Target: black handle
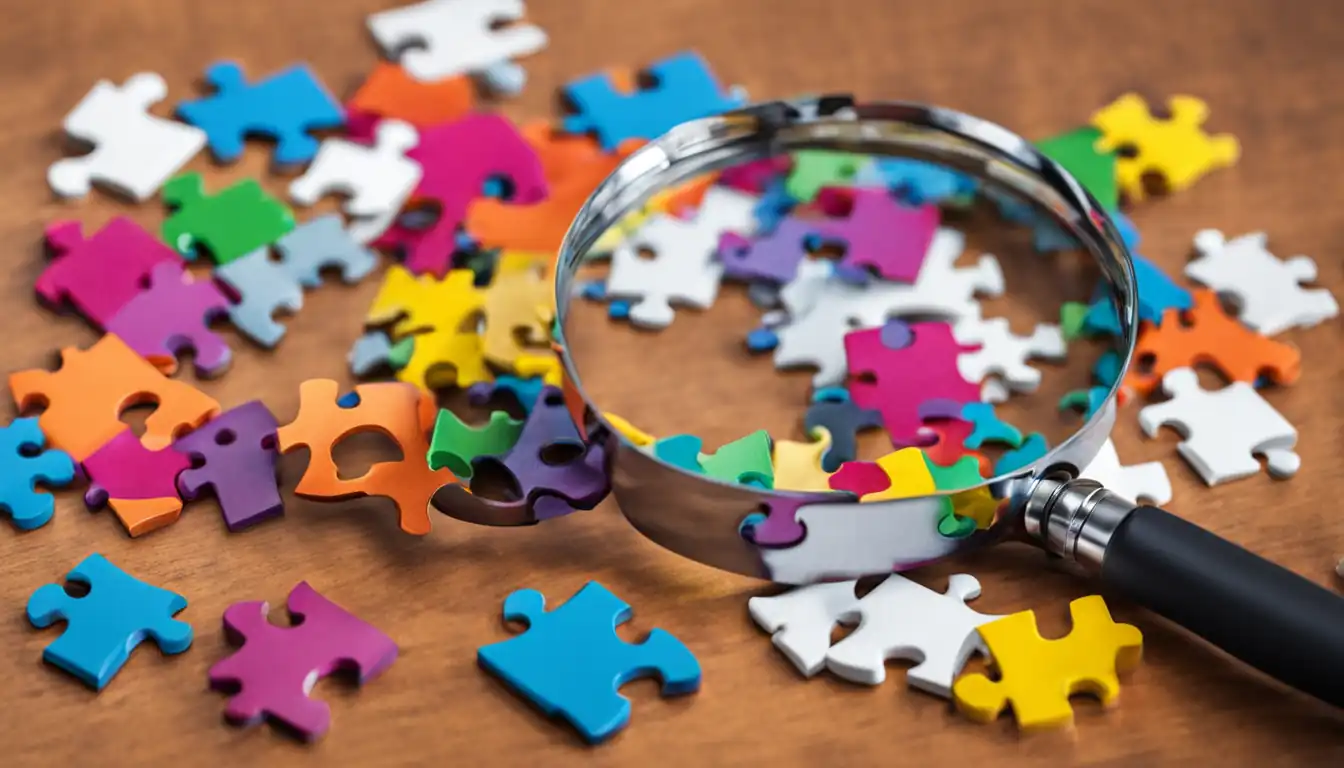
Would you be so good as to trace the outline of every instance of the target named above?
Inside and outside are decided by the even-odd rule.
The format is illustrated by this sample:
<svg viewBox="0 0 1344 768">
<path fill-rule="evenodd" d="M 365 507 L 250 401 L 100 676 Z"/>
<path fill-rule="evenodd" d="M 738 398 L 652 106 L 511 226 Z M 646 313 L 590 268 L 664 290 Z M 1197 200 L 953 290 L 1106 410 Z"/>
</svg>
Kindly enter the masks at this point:
<svg viewBox="0 0 1344 768">
<path fill-rule="evenodd" d="M 1188 629 L 1246 663 L 1291 686 L 1338 707 L 1344 707 L 1344 598 L 1201 528 L 1155 507 L 1139 507 L 1126 516 L 1107 543 L 1101 571 L 1102 579 L 1130 599 Z"/>
</svg>

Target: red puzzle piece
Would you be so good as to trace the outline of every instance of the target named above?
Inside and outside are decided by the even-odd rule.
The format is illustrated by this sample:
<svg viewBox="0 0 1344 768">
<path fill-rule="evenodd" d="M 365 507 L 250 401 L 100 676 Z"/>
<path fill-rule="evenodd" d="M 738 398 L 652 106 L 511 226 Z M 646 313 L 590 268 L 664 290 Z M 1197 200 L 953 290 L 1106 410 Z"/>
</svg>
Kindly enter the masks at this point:
<svg viewBox="0 0 1344 768">
<path fill-rule="evenodd" d="M 819 228 L 825 238 L 844 241 L 846 249 L 839 266 L 854 272 L 870 269 L 885 280 L 913 283 L 919 273 L 940 222 L 939 209 L 933 205 L 910 206 L 899 201 L 885 190 L 838 188 L 824 188 L 817 194 L 817 203 L 828 216 L 844 218 L 827 221 Z"/>
<path fill-rule="evenodd" d="M 209 322 L 226 315 L 230 305 L 225 296 L 212 281 L 195 279 L 180 263 L 164 262 L 155 266 L 149 278 L 149 286 L 133 298 L 107 322 L 107 331 L 117 335 L 129 346 L 166 375 L 174 375 L 178 366 L 178 354 L 193 349 L 197 374 L 208 377 L 222 373 L 231 361 L 231 351 L 224 339 L 208 328 Z"/>
<path fill-rule="evenodd" d="M 132 538 L 176 522 L 183 508 L 183 500 L 177 495 L 176 476 L 190 465 L 188 457 L 170 447 L 155 451 L 146 448 L 132 431 L 126 429 L 81 463 L 91 485 L 85 494 L 85 504 L 94 509 L 109 505 Z"/>
<path fill-rule="evenodd" d="M 91 237 L 84 238 L 80 222 L 62 221 L 49 225 L 44 236 L 53 258 L 36 280 L 36 292 L 43 301 L 54 307 L 67 300 L 98 329 L 103 329 L 113 316 L 139 293 L 155 266 L 165 263 L 182 264 L 181 256 L 126 217 L 117 217 L 110 221 Z"/>
</svg>

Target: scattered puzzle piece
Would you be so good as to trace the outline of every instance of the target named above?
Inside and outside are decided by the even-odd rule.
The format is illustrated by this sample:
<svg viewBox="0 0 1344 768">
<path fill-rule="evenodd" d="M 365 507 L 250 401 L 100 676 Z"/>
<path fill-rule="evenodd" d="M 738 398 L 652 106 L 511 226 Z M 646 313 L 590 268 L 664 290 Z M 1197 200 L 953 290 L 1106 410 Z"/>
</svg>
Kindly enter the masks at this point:
<svg viewBox="0 0 1344 768">
<path fill-rule="evenodd" d="M 216 91 L 212 96 L 180 103 L 177 108 L 178 117 L 205 130 L 214 159 L 228 164 L 241 157 L 246 136 L 259 135 L 275 140 L 274 162 L 280 166 L 309 162 L 318 151 L 318 142 L 308 132 L 342 127 L 345 116 L 339 104 L 321 84 L 311 69 L 304 65 L 295 65 L 257 81 L 247 82 L 239 62 L 223 61 L 210 65 L 204 79 Z"/>
<path fill-rule="evenodd" d="M 399 380 L 420 387 L 436 389 L 454 384 L 464 388 L 490 378 L 484 355 L 484 343 L 477 326 L 486 306 L 486 292 L 476 287 L 474 274 L 468 270 L 452 270 L 441 280 L 429 275 L 416 276 L 401 266 L 393 266 L 385 274 L 383 283 L 366 316 L 369 325 L 392 323 L 392 337 L 399 340 L 414 333 L 414 345 L 406 364 L 396 373 Z"/>
<path fill-rule="evenodd" d="M 555 317 L 555 290 L 553 281 L 547 278 L 541 265 L 544 259 L 541 255 L 515 252 L 503 252 L 494 279 L 486 291 L 483 308 L 485 323 L 481 335 L 483 357 L 492 364 L 506 370 L 516 370 L 519 359 L 536 353 L 536 347 L 547 345 L 550 339 L 549 331 Z"/>
<path fill-rule="evenodd" d="M 27 618 L 34 627 L 43 628 L 64 620 L 67 625 L 61 635 L 44 649 L 43 659 L 73 675 L 92 689 L 101 691 L 127 661 L 132 650 L 147 638 L 152 638 L 163 653 L 171 655 L 182 653 L 190 647 L 193 637 L 191 626 L 172 617 L 187 607 L 187 600 L 182 596 L 139 580 L 116 567 L 100 554 L 91 554 L 66 575 L 67 581 L 83 584 L 89 588 L 83 597 L 72 597 L 60 584 L 47 584 L 35 591 L 27 602 Z"/>
<path fill-rule="evenodd" d="M 757 430 L 738 439 L 722 445 L 712 454 L 699 453 L 698 460 L 705 475 L 716 479 L 767 488 L 773 488 L 774 475 L 770 436 L 765 430 Z"/>
<path fill-rule="evenodd" d="M 193 172 L 172 178 L 163 188 L 162 198 L 171 211 L 162 224 L 163 239 L 189 260 L 196 258 L 198 245 L 207 248 L 216 264 L 223 266 L 257 249 L 270 244 L 292 229 L 295 224 L 291 211 L 263 189 L 255 179 L 244 179 L 212 195 L 205 194 L 201 174 Z"/>
<path fill-rule="evenodd" d="M 115 335 L 106 334 L 86 350 L 70 347 L 61 350 L 62 367 L 54 372 L 34 369 L 11 373 L 9 381 L 16 405 L 21 412 L 45 404 L 39 422 L 52 447 L 67 451 L 75 461 L 83 461 L 129 427 L 119 419 L 124 410 L 138 404 L 157 403 L 157 409 L 145 419 L 144 447 L 154 450 L 166 448 L 178 432 L 199 426 L 220 411 L 218 402 L 184 382 L 166 378 L 140 357 Z"/>
<path fill-rule="evenodd" d="M 935 163 L 902 157 L 873 157 L 870 162 L 860 168 L 853 181 L 858 186 L 882 185 L 899 199 L 911 205 L 938 204 L 950 206 L 962 206 L 973 197 L 978 187 L 974 178 Z"/>
<path fill-rule="evenodd" d="M 282 266 L 272 261 L 267 247 L 263 246 L 248 254 L 216 268 L 215 276 L 238 296 L 238 302 L 230 305 L 228 312 L 231 323 L 242 333 L 264 347 L 273 348 L 285 335 L 287 329 L 273 318 L 277 312 L 296 313 L 303 307 L 303 286 Z"/>
<path fill-rule="evenodd" d="M 340 214 L 327 214 L 304 222 L 280 238 L 274 245 L 281 256 L 280 265 L 301 286 L 313 288 L 320 286 L 322 269 L 339 268 L 342 281 L 348 283 L 358 283 L 377 266 L 377 255 L 358 243 L 346 229 Z"/>
<path fill-rule="evenodd" d="M 183 501 L 178 494 L 176 480 L 178 474 L 189 467 L 190 461 L 187 455 L 167 446 L 159 450 L 148 450 L 130 430 L 122 432 L 80 463 L 91 484 L 83 496 L 91 510 L 109 506 L 130 536 L 137 537 L 177 522 L 183 508 Z"/>
<path fill-rule="evenodd" d="M 997 376 L 1012 392 L 1033 392 L 1039 387 L 1042 376 L 1041 371 L 1027 364 L 1030 359 L 1064 360 L 1067 352 L 1065 339 L 1058 326 L 1042 323 L 1035 326 L 1030 336 L 1020 336 L 1013 333 L 1006 318 L 983 319 L 973 317 L 963 319 L 954 326 L 953 333 L 960 344 L 978 346 L 975 350 L 962 353 L 957 359 L 957 367 L 962 378 L 970 382 L 981 382 L 991 375 Z"/>
<path fill-rule="evenodd" d="M 778 595 L 753 597 L 748 600 L 748 611 L 753 621 L 764 630 L 772 633 L 772 644 L 790 660 L 804 677 L 812 677 L 825 667 L 835 625 L 853 614 L 859 601 L 855 594 L 856 581 L 843 581 L 809 585 L 793 589 Z"/>
<path fill-rule="evenodd" d="M 822 467 L 823 458 L 831 448 L 832 440 L 829 431 L 823 427 L 815 427 L 808 432 L 814 439 L 810 442 L 783 440 L 773 441 L 773 489 L 806 492 L 824 492 L 830 490 L 829 479 L 831 474 Z"/>
<path fill-rule="evenodd" d="M 283 502 L 280 495 L 276 473 L 276 435 L 278 426 L 274 417 L 262 402 L 254 400 L 229 410 L 176 442 L 172 448 L 189 458 L 190 466 L 177 475 L 176 487 L 184 501 L 193 501 L 211 492 L 217 499 L 228 531 L 236 532 L 283 513 Z"/>
<path fill-rule="evenodd" d="M 224 295 L 211 280 L 197 280 L 179 261 L 164 261 L 154 267 L 143 290 L 118 311 L 106 324 L 107 332 L 119 336 L 125 343 L 166 375 L 173 375 L 178 369 L 178 356 L 189 350 L 193 352 L 196 371 L 201 377 L 212 377 L 223 373 L 231 363 L 232 353 L 224 339 L 210 329 L 209 323 L 226 315 L 230 306 Z"/>
<path fill-rule="evenodd" d="M 442 408 L 439 412 L 430 441 L 428 464 L 431 469 L 447 468 L 460 479 L 469 479 L 472 474 L 472 461 L 479 456 L 498 456 L 507 452 L 517 441 L 522 430 L 524 422 L 511 418 L 505 411 L 492 411 L 487 423 L 479 427 L 468 426 L 451 411 Z"/>
<path fill-rule="evenodd" d="M 1201 128 L 1209 113 L 1206 102 L 1190 96 L 1173 96 L 1168 101 L 1170 119 L 1157 119 L 1152 116 L 1145 101 L 1137 94 L 1126 94 L 1093 115 L 1091 122 L 1103 133 L 1096 146 L 1101 151 L 1117 153 L 1116 176 L 1120 188 L 1132 203 L 1145 198 L 1143 175 L 1150 173 L 1159 174 L 1170 191 L 1175 192 L 1186 188 L 1199 178 L 1212 170 L 1233 165 L 1239 157 L 1239 144 L 1235 137 L 1225 134 L 1210 136 Z M 1124 152 L 1125 147 L 1135 150 L 1132 154 Z"/>
<path fill-rule="evenodd" d="M 996 442 L 1016 448 L 1022 444 L 1023 436 L 1017 428 L 999 419 L 990 403 L 967 403 L 961 410 L 961 418 L 973 424 L 973 430 L 964 439 L 963 444 L 966 449 L 977 450 L 987 442 Z"/>
<path fill-rule="evenodd" d="M 1036 142 L 1036 146 L 1041 152 L 1064 168 L 1095 200 L 1103 210 L 1114 211 L 1119 205 L 1119 189 L 1117 183 L 1117 161 L 1113 149 L 1105 150 L 1097 149 L 1103 133 L 1094 126 L 1085 126 Z"/>
<path fill-rule="evenodd" d="M 352 114 L 348 121 L 353 129 L 364 115 L 385 121 L 403 121 L 415 129 L 420 130 L 461 118 L 470 113 L 474 105 L 474 89 L 470 78 L 465 76 L 438 78 L 428 82 L 414 78 L 400 65 L 390 62 L 378 62 L 346 105 Z"/>
<path fill-rule="evenodd" d="M 525 622 L 529 628 L 521 635 L 479 648 L 477 658 L 480 666 L 504 681 L 548 715 L 564 717 L 591 743 L 603 741 L 628 725 L 630 701 L 616 691 L 629 680 L 655 675 L 661 678 L 663 696 L 691 693 L 699 689 L 701 674 L 697 658 L 674 636 L 656 627 L 641 644 L 628 644 L 615 633 L 615 627 L 628 621 L 633 613 L 628 605 L 597 582 L 589 582 L 562 606 L 546 611 L 544 595 L 531 589 L 512 592 L 504 602 L 504 620 Z"/>
<path fill-rule="evenodd" d="M 53 257 L 37 278 L 35 286 L 39 298 L 54 308 L 66 300 L 97 328 L 102 330 L 115 314 L 140 293 L 144 281 L 148 280 L 155 267 L 164 263 L 181 263 L 181 259 L 172 251 L 128 218 L 119 216 L 112 219 L 92 236 L 86 238 L 78 221 L 59 221 L 48 226 L 45 233 L 46 244 Z"/>
<path fill-rule="evenodd" d="M 1069 696 L 1082 692 L 1096 697 L 1105 705 L 1112 705 L 1120 692 L 1117 673 L 1129 671 L 1140 662 L 1143 638 L 1137 627 L 1114 623 L 1102 597 L 1093 595 L 1070 602 L 1073 629 L 1068 636 L 1055 640 L 1044 640 L 1038 632 L 1033 611 L 1022 611 L 978 628 L 1001 678 L 995 681 L 980 673 L 963 676 L 952 687 L 958 710 L 979 722 L 992 722 L 1010 704 L 1020 729 L 1027 732 L 1072 725 L 1073 717 Z"/>
<path fill-rule="evenodd" d="M 211 689 L 232 693 L 224 713 L 230 722 L 253 727 L 269 716 L 294 729 L 304 740 L 313 740 L 325 733 L 330 724 L 330 709 L 326 703 L 308 696 L 316 681 L 339 670 L 356 670 L 361 687 L 379 675 L 394 662 L 398 654 L 397 644 L 378 629 L 356 617 L 315 591 L 307 582 L 299 582 L 288 595 L 287 610 L 293 621 L 289 626 L 277 626 L 268 621 L 269 605 L 263 601 L 241 602 L 229 606 L 224 615 L 224 630 L 230 641 L 243 647 L 209 669 Z"/>
<path fill-rule="evenodd" d="M 94 181 L 138 202 L 147 200 L 206 144 L 206 134 L 196 128 L 149 114 L 149 107 L 167 97 L 167 85 L 158 73 L 146 72 L 133 75 L 121 86 L 101 79 L 64 119 L 63 128 L 67 136 L 93 145 L 93 151 L 85 155 L 58 160 L 48 168 L 48 184 L 57 195 L 67 198 L 79 198 L 87 195 Z"/>
<path fill-rule="evenodd" d="M 823 457 L 822 466 L 823 471 L 833 472 L 846 462 L 853 461 L 857 455 L 857 434 L 862 430 L 882 427 L 881 413 L 877 410 L 862 408 L 854 404 L 847 390 L 833 387 L 819 390 L 813 394 L 812 401 L 806 412 L 804 426 L 809 433 L 818 428 L 825 428 L 833 441 Z"/>
<path fill-rule="evenodd" d="M 368 29 L 388 57 L 398 59 L 401 66 L 417 80 L 431 82 L 456 75 L 488 71 L 497 64 L 534 53 L 545 47 L 548 41 L 546 33 L 540 27 L 520 22 L 524 14 L 524 0 L 425 0 L 419 3 L 372 14 L 367 17 Z"/>
<path fill-rule="evenodd" d="M 762 233 L 750 238 L 736 232 L 726 232 L 720 237 L 716 253 L 723 266 L 724 277 L 751 282 L 761 281 L 778 284 L 788 283 L 794 278 L 802 261 L 808 256 L 812 246 L 820 244 L 818 222 L 786 216 L 768 233 Z"/>
<path fill-rule="evenodd" d="M 1243 235 L 1228 241 L 1219 230 L 1208 229 L 1195 234 L 1195 246 L 1200 255 L 1186 266 L 1185 275 L 1220 293 L 1231 296 L 1238 306 L 1238 320 L 1267 337 L 1292 328 L 1312 327 L 1339 314 L 1339 305 L 1327 289 L 1304 289 L 1300 284 L 1317 280 L 1317 264 L 1309 257 L 1301 254 L 1282 261 L 1267 249 L 1267 234 L 1260 232 Z"/>
<path fill-rule="evenodd" d="M 1172 491 L 1168 475 L 1162 463 L 1157 461 L 1134 465 L 1122 466 L 1113 442 L 1108 438 L 1102 445 L 1096 457 L 1078 473 L 1080 477 L 1095 480 L 1124 498 L 1136 501 L 1142 500 L 1155 505 L 1165 505 L 1171 501 Z"/>
<path fill-rule="evenodd" d="M 75 462 L 63 451 L 45 449 L 46 439 L 39 425 L 38 418 L 17 418 L 7 426 L 0 428 L 0 510 L 7 514 L 12 524 L 20 530 L 31 530 L 45 525 L 54 515 L 55 501 L 52 494 L 38 492 L 35 486 L 39 483 L 53 489 L 65 487 L 74 481 L 76 470 Z"/>
<path fill-rule="evenodd" d="M 985 479 L 981 474 L 981 461 L 977 456 L 967 455 L 960 457 L 950 465 L 942 466 L 926 458 L 926 464 L 936 490 L 956 492 L 938 499 L 943 509 L 937 524 L 938 533 L 950 538 L 961 538 L 990 527 L 997 514 L 999 503 L 986 487 L 978 487 Z"/>
<path fill-rule="evenodd" d="M 414 347 L 414 337 L 408 336 L 399 340 L 396 344 L 392 344 L 387 334 L 382 331 L 368 331 L 355 342 L 347 356 L 352 373 L 361 377 L 369 375 L 380 366 L 385 365 L 394 372 L 405 367 L 413 353 Z"/>
</svg>

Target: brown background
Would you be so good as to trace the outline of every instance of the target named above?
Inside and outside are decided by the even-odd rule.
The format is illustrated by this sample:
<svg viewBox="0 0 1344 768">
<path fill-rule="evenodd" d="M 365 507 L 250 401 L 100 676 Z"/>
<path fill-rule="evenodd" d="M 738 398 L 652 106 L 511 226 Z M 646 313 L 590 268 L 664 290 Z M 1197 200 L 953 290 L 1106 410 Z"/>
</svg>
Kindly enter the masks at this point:
<svg viewBox="0 0 1344 768">
<path fill-rule="evenodd" d="M 1321 707 L 1283 691 L 1132 606 L 1112 601 L 1116 615 L 1144 629 L 1147 662 L 1126 682 L 1118 710 L 1080 704 L 1076 732 L 1020 739 L 1008 718 L 984 727 L 960 719 L 945 702 L 906 689 L 899 670 L 880 688 L 849 686 L 825 676 L 805 683 L 746 617 L 745 600 L 767 585 L 709 570 L 661 550 L 625 526 L 613 505 L 529 530 L 490 530 L 442 521 L 422 540 L 402 535 L 382 502 L 290 503 L 285 520 L 229 537 L 209 503 L 192 506 L 176 526 L 132 542 L 108 512 L 90 514 L 73 491 L 62 493 L 55 522 L 28 535 L 6 534 L 0 564 L 0 689 L 5 703 L 0 738 L 6 764 L 255 764 L 394 765 L 519 763 L 816 764 L 1338 764 L 1344 756 L 1344 722 Z M 1031 137 L 1066 130 L 1127 89 L 1155 97 L 1188 92 L 1209 100 L 1214 128 L 1239 135 L 1245 159 L 1184 194 L 1148 204 L 1135 213 L 1150 257 L 1177 271 L 1196 229 L 1268 230 L 1278 253 L 1316 255 L 1324 282 L 1343 295 L 1340 134 L 1344 134 L 1344 30 L 1331 3 L 1189 2 L 896 2 L 534 0 L 532 16 L 552 33 L 550 49 L 528 61 L 529 87 L 506 111 L 518 118 L 550 114 L 552 93 L 564 80 L 606 66 L 642 63 L 687 47 L 699 48 L 727 82 L 742 83 L 757 99 L 828 90 L 941 103 L 988 117 Z M 376 60 L 362 17 L 389 4 L 362 0 L 218 3 L 118 0 L 9 3 L 0 36 L 0 241 L 6 244 L 2 294 L 11 302 L 1 345 L 6 372 L 51 364 L 52 350 L 94 339 L 80 321 L 40 311 L 31 297 L 44 223 L 73 216 L 92 228 L 120 209 L 157 228 L 160 205 L 124 206 L 97 192 L 84 202 L 51 201 L 43 174 L 61 152 L 58 123 L 95 81 L 152 69 L 168 78 L 169 104 L 194 95 L 194 78 L 218 57 L 240 57 L 253 75 L 304 59 L 344 96 Z M 702 661 L 705 687 L 697 696 L 661 702 L 647 680 L 623 689 L 634 699 L 633 725 L 610 744 L 589 752 L 571 731 L 547 722 L 474 665 L 475 647 L 507 636 L 498 618 L 503 597 L 520 586 L 538 587 L 558 602 L 590 578 L 601 580 L 637 608 L 628 638 L 660 625 L 681 637 Z M 1301 430 L 1302 472 L 1288 484 L 1262 476 L 1208 490 L 1174 454 L 1174 437 L 1141 441 L 1132 410 L 1122 415 L 1117 440 L 1127 461 L 1164 459 L 1175 484 L 1174 510 L 1330 586 L 1344 534 L 1336 496 L 1344 403 L 1338 393 L 1340 325 L 1284 335 L 1303 349 L 1301 383 L 1268 396 Z M 323 743 L 305 748 L 265 728 L 242 731 L 220 723 L 224 697 L 206 690 L 206 667 L 228 652 L 219 627 L 222 610 L 235 600 L 266 599 L 278 604 L 301 578 L 391 634 L 403 651 L 393 668 L 363 691 L 325 681 L 314 692 L 333 706 L 334 726 Z M 30 630 L 21 611 L 28 595 L 93 551 L 191 599 L 183 617 L 198 630 L 192 650 L 171 660 L 146 645 L 100 696 L 42 664 L 41 650 L 57 632 Z M 259 352 L 237 339 L 235 367 L 206 388 L 228 406 L 261 395 L 284 422 L 296 411 L 298 382 L 313 377 L 346 378 L 344 356 L 377 283 L 350 288 L 329 285 L 311 293 L 278 352 Z M 1066 630 L 1065 603 L 1094 587 L 1043 565 L 1037 552 L 1005 547 L 916 575 L 939 588 L 951 568 L 975 573 L 985 585 L 982 612 L 1038 608 L 1047 632 Z M 215 173 L 214 183 L 265 170 L 266 149 L 256 146 L 242 163 Z M 688 359 L 698 352 L 693 343 L 668 353 Z M 704 403 L 731 417 L 732 401 Z M 302 467 L 285 463 L 288 488 Z"/>
</svg>

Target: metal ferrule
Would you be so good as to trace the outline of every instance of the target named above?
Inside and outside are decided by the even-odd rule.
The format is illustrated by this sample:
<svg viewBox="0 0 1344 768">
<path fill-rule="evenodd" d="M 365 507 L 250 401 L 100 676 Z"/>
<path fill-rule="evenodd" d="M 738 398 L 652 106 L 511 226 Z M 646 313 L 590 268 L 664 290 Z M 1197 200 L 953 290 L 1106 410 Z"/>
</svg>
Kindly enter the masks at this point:
<svg viewBox="0 0 1344 768">
<path fill-rule="evenodd" d="M 1088 479 L 1069 479 L 1048 475 L 1038 480 L 1026 500 L 1023 520 L 1026 531 L 1049 551 L 1094 571 L 1099 571 L 1103 564 L 1108 544 L 1121 523 L 1135 508 L 1134 503 L 1106 489 L 1098 482 Z"/>
</svg>

